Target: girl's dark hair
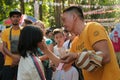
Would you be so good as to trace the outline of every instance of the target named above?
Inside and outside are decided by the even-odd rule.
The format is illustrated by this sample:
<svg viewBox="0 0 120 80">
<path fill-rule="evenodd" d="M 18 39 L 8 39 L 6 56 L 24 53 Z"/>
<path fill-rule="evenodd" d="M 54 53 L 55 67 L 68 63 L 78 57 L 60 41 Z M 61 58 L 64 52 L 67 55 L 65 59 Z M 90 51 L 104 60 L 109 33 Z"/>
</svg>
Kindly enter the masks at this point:
<svg viewBox="0 0 120 80">
<path fill-rule="evenodd" d="M 74 12 L 78 15 L 81 20 L 84 20 L 84 15 L 83 14 L 82 7 L 80 6 L 71 6 L 67 8 L 63 11 L 63 13 L 72 11 L 73 12 Z"/>
<path fill-rule="evenodd" d="M 30 54 L 31 56 L 34 52 L 35 55 L 37 55 L 37 44 L 42 41 L 43 37 L 43 34 L 41 30 L 40 29 L 40 28 L 32 26 L 27 26 L 21 30 L 21 32 L 19 40 L 18 48 L 19 54 L 23 57 L 27 57 L 27 51 L 28 51 L 32 52 Z"/>
</svg>

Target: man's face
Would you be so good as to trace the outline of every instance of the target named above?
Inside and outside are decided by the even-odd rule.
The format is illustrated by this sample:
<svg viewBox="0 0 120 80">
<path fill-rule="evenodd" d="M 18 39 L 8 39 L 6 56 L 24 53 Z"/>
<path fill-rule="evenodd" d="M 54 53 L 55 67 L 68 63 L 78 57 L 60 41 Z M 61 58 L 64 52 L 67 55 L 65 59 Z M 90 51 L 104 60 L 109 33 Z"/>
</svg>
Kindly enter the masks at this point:
<svg viewBox="0 0 120 80">
<path fill-rule="evenodd" d="M 62 19 L 63 25 L 66 30 L 70 32 L 72 31 L 74 27 L 73 22 L 74 22 L 73 17 L 73 15 L 69 13 L 64 13 L 61 15 Z"/>
<path fill-rule="evenodd" d="M 20 15 L 14 14 L 14 15 L 10 17 L 11 21 L 13 25 L 19 25 L 19 23 L 21 16 Z"/>
</svg>

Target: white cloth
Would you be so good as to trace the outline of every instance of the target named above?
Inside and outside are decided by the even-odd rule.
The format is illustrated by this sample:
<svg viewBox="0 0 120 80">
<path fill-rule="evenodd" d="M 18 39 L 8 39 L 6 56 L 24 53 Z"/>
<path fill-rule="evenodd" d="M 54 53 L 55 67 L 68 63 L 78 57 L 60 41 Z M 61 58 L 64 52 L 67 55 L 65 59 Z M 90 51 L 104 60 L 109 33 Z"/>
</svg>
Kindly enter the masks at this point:
<svg viewBox="0 0 120 80">
<path fill-rule="evenodd" d="M 56 46 L 58 45 L 54 46 L 53 51 L 56 56 L 60 57 L 60 54 L 58 50 L 59 48 Z"/>
<path fill-rule="evenodd" d="M 79 78 L 78 79 L 79 75 L 78 72 L 75 67 L 72 66 L 68 71 L 60 70 L 62 71 L 57 71 L 55 72 L 53 77 L 52 80 L 78 80 Z"/>
<path fill-rule="evenodd" d="M 66 41 L 65 41 L 63 45 L 63 46 L 66 50 L 70 47 L 67 46 L 69 45 L 71 47 L 71 42 L 70 45 L 69 44 L 70 40 L 70 39 Z"/>
<path fill-rule="evenodd" d="M 18 71 L 17 80 L 41 80 L 41 79 L 34 64 L 32 59 L 31 56 L 27 55 L 29 56 L 25 58 L 21 57 L 18 68 Z M 39 64 L 43 72 L 43 67 L 41 62 L 40 59 L 37 58 Z"/>
<path fill-rule="evenodd" d="M 52 80 L 78 80 L 79 78 L 79 74 L 77 70 L 74 66 L 71 65 L 71 68 L 67 71 L 61 70 L 57 70 L 54 72 L 53 73 Z M 58 45 L 54 46 L 54 54 L 58 56 L 59 58 L 60 54 L 58 50 L 59 48 L 56 46 Z"/>
</svg>

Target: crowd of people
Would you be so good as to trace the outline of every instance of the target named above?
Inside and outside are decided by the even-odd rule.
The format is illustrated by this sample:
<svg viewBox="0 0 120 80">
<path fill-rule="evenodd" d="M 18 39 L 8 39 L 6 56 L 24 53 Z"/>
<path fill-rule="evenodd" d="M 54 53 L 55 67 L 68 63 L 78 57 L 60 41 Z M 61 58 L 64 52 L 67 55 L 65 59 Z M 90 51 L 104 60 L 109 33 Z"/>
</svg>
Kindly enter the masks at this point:
<svg viewBox="0 0 120 80">
<path fill-rule="evenodd" d="M 12 25 L 8 28 L 2 31 L 0 31 L 0 80 L 120 80 L 120 67 L 119 69 L 120 61 L 120 54 L 119 56 L 120 50 L 119 52 L 120 44 L 115 44 L 116 41 L 119 42 L 118 37 L 119 32 L 116 32 L 116 28 L 109 36 L 105 29 L 102 25 L 96 22 L 91 22 L 85 23 L 82 8 L 79 6 L 71 6 L 67 8 L 66 8 L 61 15 L 62 20 L 64 29 L 62 28 L 57 28 L 53 30 L 46 30 L 43 22 L 39 20 L 35 22 L 33 22 L 30 20 L 25 19 L 23 25 L 20 26 L 19 23 L 22 13 L 18 10 L 14 10 L 9 13 L 9 18 L 11 19 Z M 117 49 L 116 51 L 115 45 L 117 45 Z M 113 33 L 116 35 L 111 35 Z M 117 34 L 117 39 L 116 37 Z"/>
</svg>

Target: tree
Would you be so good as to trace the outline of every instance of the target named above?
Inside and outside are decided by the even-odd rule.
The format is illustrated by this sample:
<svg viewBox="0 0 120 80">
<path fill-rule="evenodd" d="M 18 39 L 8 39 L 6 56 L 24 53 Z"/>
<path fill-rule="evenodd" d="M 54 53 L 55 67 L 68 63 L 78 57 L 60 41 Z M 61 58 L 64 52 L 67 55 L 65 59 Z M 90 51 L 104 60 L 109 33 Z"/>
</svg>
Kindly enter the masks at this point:
<svg viewBox="0 0 120 80">
<path fill-rule="evenodd" d="M 43 21 L 43 23 L 44 21 L 47 27 L 51 26 L 53 27 L 57 26 L 55 27 L 60 27 L 62 24 L 60 19 L 60 15 L 63 9 L 71 5 L 71 4 L 75 4 L 80 5 L 83 7 L 83 11 L 85 12 L 89 12 L 90 11 L 102 9 L 103 7 L 104 11 L 115 10 L 117 11 L 115 11 L 110 13 L 98 14 L 91 14 L 85 15 L 85 19 L 96 19 L 113 18 L 117 18 L 117 20 L 120 16 L 120 12 L 118 11 L 120 11 L 119 7 L 117 8 L 113 7 L 114 5 L 119 4 L 120 4 L 120 0 L 37 0 L 39 1 L 39 12 L 40 16 L 39 19 Z M 1 4 L 0 13 L 1 11 L 0 16 L 0 21 L 1 21 L 6 18 L 8 17 L 10 11 L 16 8 L 20 9 L 22 13 L 24 13 L 31 16 L 34 16 L 34 0 L 27 0 L 30 2 L 22 2 L 25 0 L 0 0 L 0 6 Z M 88 7 L 86 8 L 83 6 L 81 5 L 89 5 L 92 7 L 88 8 Z M 105 9 L 104 8 L 105 7 L 109 6 L 108 7 L 110 8 Z M 59 3 L 60 4 L 55 4 L 55 3 Z M 43 3 L 40 4 L 40 2 L 41 2 Z"/>
<path fill-rule="evenodd" d="M 7 18 L 9 16 L 9 12 L 14 9 L 16 8 L 20 9 L 20 7 L 18 6 L 20 2 L 15 0 L 0 0 L 0 7 L 1 5 L 0 12 L 0 21 L 2 21 L 2 20 Z"/>
</svg>

